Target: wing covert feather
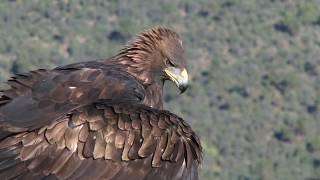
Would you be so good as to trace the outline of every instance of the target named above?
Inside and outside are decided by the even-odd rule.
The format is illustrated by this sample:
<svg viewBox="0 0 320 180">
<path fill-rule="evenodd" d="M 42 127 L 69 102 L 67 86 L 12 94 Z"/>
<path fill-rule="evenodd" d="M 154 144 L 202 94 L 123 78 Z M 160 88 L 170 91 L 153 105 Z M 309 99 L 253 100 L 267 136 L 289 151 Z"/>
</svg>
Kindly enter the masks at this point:
<svg viewBox="0 0 320 180">
<path fill-rule="evenodd" d="M 134 103 L 138 103 L 143 100 L 145 91 L 143 86 L 133 77 L 126 72 L 117 70 L 99 62 L 93 63 L 82 63 L 58 68 L 51 70 L 42 70 L 32 71 L 25 75 L 18 75 L 9 80 L 10 89 L 4 91 L 0 97 L 0 131 L 6 131 L 12 133 L 21 132 L 27 130 L 34 130 L 49 124 L 65 116 L 72 111 L 99 101 L 103 101 L 111 103 L 118 103 L 123 102 Z M 75 123 L 75 125 L 81 124 L 86 115 L 82 114 L 83 118 L 76 118 L 80 121 Z M 8 135 L 8 133 L 0 133 L 0 139 Z M 90 127 L 97 129 L 99 125 L 93 123 Z M 92 116 L 90 120 L 95 120 Z"/>
<path fill-rule="evenodd" d="M 86 106 L 69 114 L 58 122 L 53 122 L 42 128 L 33 131 L 7 138 L 0 143 L 0 157 L 8 148 L 15 147 L 19 150 L 9 158 L 16 156 L 19 162 L 6 163 L 9 168 L 1 169 L 1 159 L 0 162 L 0 173 L 11 167 L 25 166 L 28 171 L 19 171 L 23 175 L 36 174 L 44 177 L 50 175 L 64 179 L 73 179 L 76 177 L 86 177 L 90 179 L 96 179 L 109 175 L 113 177 L 125 177 L 123 174 L 135 176 L 138 180 L 143 178 L 150 179 L 168 178 L 181 179 L 193 176 L 189 179 L 197 179 L 197 168 L 201 161 L 201 149 L 198 138 L 185 121 L 167 111 L 157 110 L 141 105 L 119 105 L 115 108 L 109 104 L 93 104 L 95 105 Z M 97 124 L 95 128 L 92 127 L 91 123 Z M 90 164 L 85 166 L 84 162 Z M 82 173 L 87 170 L 87 174 Z M 114 169 L 116 172 L 111 173 Z"/>
</svg>

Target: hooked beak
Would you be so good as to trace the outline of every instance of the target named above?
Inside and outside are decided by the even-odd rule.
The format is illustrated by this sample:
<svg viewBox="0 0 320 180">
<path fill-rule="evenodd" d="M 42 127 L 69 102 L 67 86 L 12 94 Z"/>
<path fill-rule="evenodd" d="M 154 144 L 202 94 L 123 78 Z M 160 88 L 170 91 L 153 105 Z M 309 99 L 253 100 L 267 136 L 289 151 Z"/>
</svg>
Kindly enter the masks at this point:
<svg viewBox="0 0 320 180">
<path fill-rule="evenodd" d="M 188 74 L 186 70 L 187 69 L 182 69 L 182 70 L 178 68 L 174 67 L 169 67 L 164 69 L 165 72 L 169 77 L 177 86 L 179 88 L 180 92 L 181 93 L 185 92 L 188 87 Z"/>
</svg>

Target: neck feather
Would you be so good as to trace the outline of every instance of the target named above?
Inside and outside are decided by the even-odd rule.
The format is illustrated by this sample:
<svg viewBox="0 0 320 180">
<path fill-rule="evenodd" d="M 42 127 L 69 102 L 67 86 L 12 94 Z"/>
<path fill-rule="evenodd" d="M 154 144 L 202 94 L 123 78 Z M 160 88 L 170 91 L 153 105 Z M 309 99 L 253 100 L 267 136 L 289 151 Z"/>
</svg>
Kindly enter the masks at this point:
<svg viewBox="0 0 320 180">
<path fill-rule="evenodd" d="M 122 50 L 115 56 L 105 61 L 105 63 L 110 64 L 123 71 L 127 72 L 133 76 L 144 86 L 146 91 L 145 98 L 142 103 L 153 108 L 162 109 L 163 107 L 162 97 L 163 93 L 163 87 L 164 81 L 161 79 L 160 74 L 155 74 L 152 65 L 156 62 L 155 52 L 156 48 L 151 46 L 144 46 L 139 48 L 135 43 Z"/>
<path fill-rule="evenodd" d="M 129 73 L 135 77 L 145 85 L 151 84 L 155 81 L 160 80 L 160 74 L 154 75 L 155 69 L 154 67 L 161 66 L 159 61 L 161 54 L 159 48 L 159 42 L 151 38 L 143 38 L 139 38 L 133 42 L 129 44 L 126 48 L 122 49 L 119 53 L 110 59 L 110 62 L 117 64 L 123 67 L 125 71 L 129 72 Z"/>
</svg>

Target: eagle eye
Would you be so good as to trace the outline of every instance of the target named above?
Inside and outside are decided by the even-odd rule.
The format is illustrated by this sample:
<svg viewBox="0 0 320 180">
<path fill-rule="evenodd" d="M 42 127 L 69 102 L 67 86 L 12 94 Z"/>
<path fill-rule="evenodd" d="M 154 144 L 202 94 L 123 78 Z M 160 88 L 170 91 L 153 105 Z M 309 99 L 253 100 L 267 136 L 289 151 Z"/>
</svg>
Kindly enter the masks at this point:
<svg viewBox="0 0 320 180">
<path fill-rule="evenodd" d="M 166 60 L 166 64 L 169 66 L 175 67 L 177 66 L 173 63 L 172 62 L 168 57 Z"/>
</svg>

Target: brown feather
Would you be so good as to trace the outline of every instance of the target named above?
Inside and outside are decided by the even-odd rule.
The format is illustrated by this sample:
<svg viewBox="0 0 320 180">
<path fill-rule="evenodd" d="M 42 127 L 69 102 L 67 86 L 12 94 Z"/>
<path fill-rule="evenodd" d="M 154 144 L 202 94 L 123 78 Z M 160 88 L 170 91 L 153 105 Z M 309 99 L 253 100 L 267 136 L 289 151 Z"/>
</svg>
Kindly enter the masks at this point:
<svg viewBox="0 0 320 180">
<path fill-rule="evenodd" d="M 150 114 L 150 125 L 154 127 L 157 126 L 158 126 L 158 118 L 155 114 L 151 113 Z"/>
<path fill-rule="evenodd" d="M 125 130 L 129 131 L 132 130 L 132 123 L 128 116 L 126 117 L 128 118 L 125 122 Z"/>
<path fill-rule="evenodd" d="M 75 171 L 68 179 L 72 179 L 76 180 L 77 179 L 81 179 L 86 172 L 88 172 L 89 168 L 94 164 L 94 161 L 91 159 L 85 159 L 80 161 L 80 165 Z"/>
<path fill-rule="evenodd" d="M 151 127 L 148 121 L 142 121 L 142 134 L 143 138 L 144 138 L 148 137 L 151 133 Z"/>
<path fill-rule="evenodd" d="M 41 154 L 30 161 L 31 162 L 28 166 L 28 170 L 29 169 L 33 172 L 45 172 L 43 171 L 47 170 L 49 164 L 50 165 L 55 160 L 55 156 L 60 152 L 56 147 L 55 145 L 50 145 L 52 146 L 47 147 L 45 151 L 41 153 Z"/>
<path fill-rule="evenodd" d="M 116 119 L 117 121 L 117 116 L 113 110 L 112 108 L 108 107 L 104 109 L 104 117 L 107 119 L 108 123 L 112 124 L 112 125 L 116 123 L 117 122 Z"/>
<path fill-rule="evenodd" d="M 171 132 L 169 132 L 169 134 L 167 136 L 167 145 L 166 143 L 165 149 L 162 155 L 162 159 L 165 160 L 170 160 L 171 155 L 174 150 L 174 143 L 171 141 L 170 140 Z"/>
<path fill-rule="evenodd" d="M 168 125 L 164 119 L 165 117 L 162 115 L 160 115 L 158 122 L 158 127 L 162 129 L 167 129 L 168 127 Z"/>
<path fill-rule="evenodd" d="M 16 166 L 12 167 L 9 168 L 4 171 L 0 172 L 0 177 L 5 177 L 7 179 L 13 179 L 27 170 L 25 166 L 25 164 L 21 163 L 17 164 Z"/>
<path fill-rule="evenodd" d="M 98 122 L 103 122 L 104 121 L 102 116 L 99 114 L 101 113 L 97 114 L 99 112 L 90 112 L 94 114 L 95 115 L 89 115 L 89 117 L 85 120 L 91 123 Z"/>
<path fill-rule="evenodd" d="M 33 158 L 38 155 L 49 145 L 46 141 L 43 141 L 40 143 L 28 146 L 22 148 L 20 155 L 20 157 L 23 161 Z"/>
<path fill-rule="evenodd" d="M 122 150 L 121 149 L 117 149 L 115 146 L 114 142 L 110 142 L 108 143 L 107 143 L 105 151 L 105 159 L 116 161 L 120 161 L 121 159 L 122 154 Z"/>
<path fill-rule="evenodd" d="M 57 124 L 61 122 L 62 121 L 56 121 L 52 122 L 49 126 L 48 124 L 47 129 L 51 129 L 54 128 Z"/>
<path fill-rule="evenodd" d="M 65 142 L 65 138 L 63 137 L 64 133 L 58 141 L 56 141 L 57 148 L 60 149 L 64 149 L 66 146 Z"/>
<path fill-rule="evenodd" d="M 12 136 L 14 137 L 9 137 L 3 140 L 0 144 L 0 149 L 8 148 L 9 147 L 21 142 L 22 138 L 23 137 L 18 137 Z"/>
<path fill-rule="evenodd" d="M 106 128 L 102 129 L 102 133 L 103 131 L 104 138 L 107 143 L 112 142 L 114 142 L 115 134 L 117 132 L 117 128 L 116 127 L 112 125 L 108 125 Z"/>
<path fill-rule="evenodd" d="M 185 151 L 184 154 L 185 152 L 185 158 L 187 166 L 187 168 L 190 168 L 191 166 L 191 162 L 193 157 L 193 153 L 191 151 L 190 145 L 188 143 L 184 143 L 184 147 Z"/>
<path fill-rule="evenodd" d="M 79 133 L 79 141 L 84 142 L 86 141 L 89 133 L 89 128 L 87 123 L 83 125 Z"/>
<path fill-rule="evenodd" d="M 88 118 L 88 116 L 84 111 L 83 113 L 79 113 L 73 114 L 71 120 L 74 125 L 77 126 L 81 124 L 85 123 Z"/>
<path fill-rule="evenodd" d="M 62 121 L 57 124 L 53 123 L 56 125 L 51 128 L 52 129 L 47 129 L 45 133 L 45 136 L 48 142 L 52 144 L 52 143 L 57 142 L 61 139 L 63 138 L 65 131 L 68 125 L 67 126 L 67 121 Z"/>
<path fill-rule="evenodd" d="M 131 121 L 132 125 L 132 128 L 138 130 L 142 129 L 141 128 L 141 124 L 139 115 L 135 113 L 132 113 L 130 116 Z"/>
<path fill-rule="evenodd" d="M 171 161 L 172 159 L 175 163 L 176 162 L 182 158 L 183 158 L 183 155 L 185 151 L 184 150 L 184 145 L 182 141 L 181 140 L 176 143 L 178 144 L 175 144 L 174 150 L 171 156 Z"/>
<path fill-rule="evenodd" d="M 68 128 L 66 129 L 64 137 L 66 146 L 71 152 L 75 152 L 77 148 L 77 145 L 79 137 L 79 133 L 82 127 L 82 125 L 81 125 L 79 126 L 78 126 L 74 128 Z"/>
<path fill-rule="evenodd" d="M 171 129 L 171 132 L 170 141 L 175 144 L 179 139 L 179 137 L 176 130 L 178 128 L 174 127 Z"/>
<path fill-rule="evenodd" d="M 77 147 L 77 153 L 80 160 L 81 160 L 85 159 L 84 155 L 83 151 L 84 153 L 84 147 L 85 143 L 83 142 L 78 141 L 78 146 L 77 144 L 78 149 Z"/>
<path fill-rule="evenodd" d="M 149 137 L 144 138 L 142 145 L 138 152 L 139 156 L 142 157 L 146 157 L 153 153 L 156 147 L 156 145 L 155 138 L 151 135 L 147 136 Z"/>
<path fill-rule="evenodd" d="M 152 135 L 158 137 L 162 135 L 163 134 L 163 130 L 161 129 L 157 126 L 153 126 L 151 132 Z"/>
<path fill-rule="evenodd" d="M 55 174 L 59 172 L 67 162 L 70 158 L 72 156 L 72 152 L 68 150 L 64 149 L 66 150 L 63 150 L 61 154 L 57 158 L 54 162 L 54 163 L 49 166 L 51 166 L 49 170 L 47 171 L 54 174 Z"/>
<path fill-rule="evenodd" d="M 126 133 L 124 131 L 118 130 L 115 137 L 115 147 L 119 149 L 122 149 L 124 146 L 124 142 L 126 138 Z"/>
<path fill-rule="evenodd" d="M 79 160 L 79 159 L 75 153 L 73 153 L 71 157 L 69 159 L 59 171 L 57 174 L 57 176 L 61 179 L 67 179 L 79 168 L 81 164 L 81 160 Z"/>
<path fill-rule="evenodd" d="M 96 133 L 96 138 L 93 154 L 94 159 L 96 159 L 103 158 L 105 154 L 106 141 L 105 143 L 104 139 L 103 134 L 101 130 Z"/>
<path fill-rule="evenodd" d="M 96 134 L 94 132 L 90 131 L 87 139 L 86 140 L 84 147 L 84 149 L 83 153 L 84 157 L 89 158 L 93 156 L 93 152 L 95 144 L 96 136 Z"/>
<path fill-rule="evenodd" d="M 152 167 L 161 167 L 161 158 L 164 151 L 165 147 L 167 143 L 167 134 L 165 134 L 161 136 L 160 141 L 159 141 L 153 156 L 152 163 Z"/>
<path fill-rule="evenodd" d="M 121 112 L 121 110 L 119 106 L 118 105 L 114 105 L 113 108 L 114 112 L 118 114 L 122 113 Z"/>
<path fill-rule="evenodd" d="M 29 133 L 23 136 L 22 144 L 25 145 L 23 146 L 29 145 L 35 142 L 34 141 L 34 140 L 36 137 L 37 136 L 35 132 L 30 132 L 32 133 Z"/>
<path fill-rule="evenodd" d="M 125 130 L 125 115 L 123 114 L 119 114 L 118 123 L 118 128 L 122 130 Z"/>
<path fill-rule="evenodd" d="M 128 156 L 131 159 L 138 159 L 139 157 L 139 156 L 138 152 L 142 144 L 143 140 L 141 134 L 136 131 L 134 132 L 135 136 L 134 134 L 134 139 L 132 143 L 132 145 L 129 151 Z"/>
<path fill-rule="evenodd" d="M 99 121 L 91 122 L 90 121 L 89 126 L 90 130 L 95 131 L 99 130 L 106 126 L 106 122 L 102 120 Z"/>
<path fill-rule="evenodd" d="M 129 155 L 129 151 L 132 146 L 134 142 L 135 137 L 135 133 L 132 131 L 130 131 L 125 142 L 125 144 L 123 150 L 121 159 L 125 161 L 129 161 L 130 160 Z"/>
</svg>

